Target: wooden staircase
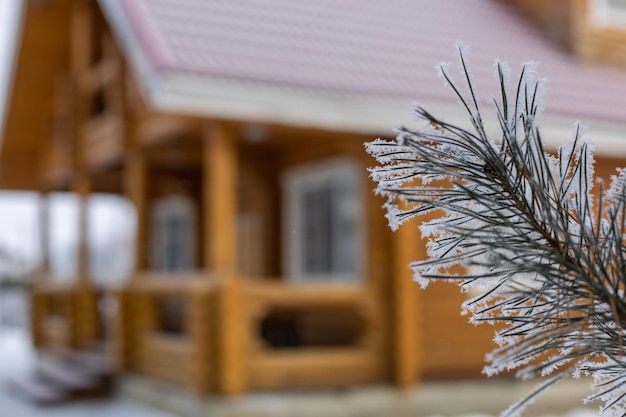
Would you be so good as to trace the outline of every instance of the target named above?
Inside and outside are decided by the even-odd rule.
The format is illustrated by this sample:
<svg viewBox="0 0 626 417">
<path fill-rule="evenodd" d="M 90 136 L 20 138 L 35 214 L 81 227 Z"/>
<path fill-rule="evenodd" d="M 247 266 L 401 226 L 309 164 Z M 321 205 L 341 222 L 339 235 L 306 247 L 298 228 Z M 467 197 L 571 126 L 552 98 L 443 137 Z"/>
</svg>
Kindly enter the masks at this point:
<svg viewBox="0 0 626 417">
<path fill-rule="evenodd" d="M 74 400 L 105 398 L 111 396 L 113 389 L 113 375 L 108 361 L 105 354 L 97 350 L 74 351 L 39 359 L 38 365 L 28 374 L 13 377 L 7 381 L 7 388 L 14 394 L 39 405 L 50 405 L 68 402 Z"/>
</svg>

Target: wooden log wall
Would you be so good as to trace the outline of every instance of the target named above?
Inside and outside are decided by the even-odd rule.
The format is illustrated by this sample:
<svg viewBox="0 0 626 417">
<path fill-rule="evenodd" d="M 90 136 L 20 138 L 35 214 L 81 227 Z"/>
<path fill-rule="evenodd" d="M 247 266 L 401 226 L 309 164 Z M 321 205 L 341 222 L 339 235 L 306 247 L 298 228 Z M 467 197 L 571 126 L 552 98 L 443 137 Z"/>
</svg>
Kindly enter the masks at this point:
<svg viewBox="0 0 626 417">
<path fill-rule="evenodd" d="M 453 283 L 441 282 L 436 282 L 430 284 L 421 296 L 422 303 L 417 312 L 422 324 L 422 350 L 423 354 L 421 361 L 423 378 L 430 379 L 465 377 L 476 377 L 481 375 L 481 371 L 485 363 L 485 354 L 491 351 L 497 347 L 493 341 L 495 328 L 489 325 L 473 326 L 468 321 L 469 317 L 461 315 L 461 303 L 466 300 L 467 295 L 461 293 L 460 288 Z"/>
<path fill-rule="evenodd" d="M 237 223 L 237 256 L 238 272 L 246 276 L 257 276 L 276 277 L 280 275 L 280 255 L 281 243 L 280 224 L 281 214 L 279 172 L 278 172 L 281 156 L 281 152 L 260 146 L 250 146 L 242 145 L 239 152 L 240 166 L 237 195 L 238 204 Z"/>
<path fill-rule="evenodd" d="M 552 0 L 548 1 L 542 0 L 509 0 L 514 6 L 522 10 L 541 27 L 548 37 L 570 50 L 574 49 L 575 34 L 576 2 L 580 2 L 580 0 Z"/>
<path fill-rule="evenodd" d="M 344 324 L 350 328 L 347 332 L 324 320 L 330 307 L 310 305 L 303 301 L 297 308 L 285 309 L 282 303 L 294 296 L 290 291 L 289 277 L 276 278 L 284 282 L 276 286 L 276 293 L 285 295 L 281 303 L 264 292 L 247 296 L 249 301 L 245 302 L 247 334 L 252 336 L 249 345 L 250 362 L 247 371 L 250 389 L 265 389 L 295 386 L 327 386 L 386 381 L 390 378 L 390 344 L 388 340 L 391 331 L 386 324 L 390 308 L 390 279 L 392 272 L 384 264 L 392 259 L 387 242 L 391 242 L 391 234 L 386 224 L 379 199 L 372 194 L 367 184 L 363 184 L 364 210 L 367 237 L 363 258 L 367 264 L 361 286 L 367 289 L 367 295 L 356 305 L 351 306 L 347 318 L 355 316 Z M 363 143 L 366 138 L 346 135 L 336 135 L 326 132 L 277 129 L 269 133 L 267 141 L 248 143 L 242 142 L 242 164 L 239 201 L 241 210 L 245 207 L 253 207 L 271 221 L 268 227 L 280 238 L 282 226 L 281 221 L 282 175 L 291 168 L 340 156 L 348 156 L 362 163 L 365 178 L 366 168 L 371 163 L 363 151 Z M 280 316 L 283 312 L 290 321 L 297 321 L 301 346 L 288 349 L 271 349 L 260 337 L 260 322 L 273 314 Z M 281 246 L 280 241 L 273 251 L 275 269 L 280 272 Z M 363 339 L 350 346 L 340 346 L 343 339 L 351 341 L 353 332 L 360 333 Z M 253 283 L 262 281 L 252 276 L 244 288 L 248 295 Z M 337 360 L 345 361 L 341 373 L 329 371 L 338 365 Z M 324 339 L 313 335 L 320 327 L 324 328 Z M 260 311 L 255 307 L 259 302 L 265 306 Z M 259 155 L 271 155 L 262 161 Z M 263 278 L 266 283 L 273 278 Z M 256 179 L 251 178 L 254 171 Z"/>
<path fill-rule="evenodd" d="M 613 65 L 622 68 L 626 66 L 626 28 L 623 23 L 609 20 L 603 21 L 594 18 L 594 7 L 600 7 L 591 0 L 554 0 L 550 1 L 536 0 L 509 0 L 517 7 L 524 11 L 541 26 L 544 33 L 564 46 L 578 58 L 588 62 Z"/>
</svg>

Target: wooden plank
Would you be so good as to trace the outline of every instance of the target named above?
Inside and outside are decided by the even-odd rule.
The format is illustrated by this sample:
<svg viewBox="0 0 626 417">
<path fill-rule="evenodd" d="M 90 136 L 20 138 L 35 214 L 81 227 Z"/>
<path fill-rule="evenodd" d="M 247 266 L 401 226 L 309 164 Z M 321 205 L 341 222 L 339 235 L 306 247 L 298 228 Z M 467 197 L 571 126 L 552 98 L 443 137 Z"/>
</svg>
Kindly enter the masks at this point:
<svg viewBox="0 0 626 417">
<path fill-rule="evenodd" d="M 254 355 L 250 363 L 250 385 L 256 389 L 279 389 L 301 387 L 317 387 L 342 386 L 358 384 L 369 384 L 379 382 L 384 379 L 385 369 L 377 359 L 375 354 L 359 348 L 346 348 L 344 349 L 303 349 L 266 353 Z"/>
<path fill-rule="evenodd" d="M 191 370 L 195 366 L 190 360 L 193 349 L 193 345 L 189 339 L 184 337 L 171 336 L 154 332 L 147 334 L 139 341 L 138 354 L 139 359 L 137 368 L 142 372 L 148 375 L 186 386 L 189 386 L 191 382 Z"/>
<path fill-rule="evenodd" d="M 215 276 L 211 276 L 207 279 L 206 274 L 198 273 L 178 273 L 174 274 L 156 273 L 146 273 L 142 272 L 137 274 L 135 280 L 129 284 L 128 289 L 135 291 L 140 291 L 145 294 L 156 295 L 180 295 L 188 297 L 195 293 L 201 294 L 205 294 L 216 289 L 219 284 Z"/>
<path fill-rule="evenodd" d="M 355 304 L 363 304 L 363 302 L 369 295 L 368 288 L 346 284 L 347 285 L 322 285 L 313 283 L 294 286 L 288 286 L 280 282 L 270 282 L 269 280 L 265 282 L 255 281 L 246 282 L 242 290 L 247 300 L 252 303 L 256 303 L 271 304 L 272 306 L 283 307 L 307 305 L 312 307 L 317 306 L 321 306 Z"/>
<path fill-rule="evenodd" d="M 198 121 L 190 117 L 178 116 L 150 111 L 138 112 L 135 126 L 137 139 L 138 143 L 144 146 L 153 146 L 183 137 L 194 137 L 201 134 L 198 130 Z"/>
</svg>

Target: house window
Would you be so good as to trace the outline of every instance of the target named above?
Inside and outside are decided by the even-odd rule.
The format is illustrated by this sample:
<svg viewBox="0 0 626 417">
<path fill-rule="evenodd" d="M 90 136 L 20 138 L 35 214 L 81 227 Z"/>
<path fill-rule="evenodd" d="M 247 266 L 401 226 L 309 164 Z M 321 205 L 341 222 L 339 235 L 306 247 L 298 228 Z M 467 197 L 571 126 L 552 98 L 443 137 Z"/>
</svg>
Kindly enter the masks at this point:
<svg viewBox="0 0 626 417">
<path fill-rule="evenodd" d="M 286 272 L 290 279 L 298 280 L 355 281 L 362 275 L 361 262 L 363 229 L 360 179 L 362 175 L 362 169 L 353 161 L 346 158 L 342 158 L 294 169 L 285 175 L 285 196 L 286 214 L 284 228 L 285 235 L 284 264 Z"/>
<path fill-rule="evenodd" d="M 195 269 L 196 265 L 196 241 L 195 237 L 196 223 L 196 214 L 194 204 L 188 197 L 177 195 L 156 200 L 152 208 L 152 239 L 150 259 L 150 265 L 151 269 L 164 272 L 172 272 Z"/>
<path fill-rule="evenodd" d="M 626 27 L 626 0 L 592 0 L 590 4 L 590 13 L 592 22 L 601 26 L 615 26 Z"/>
</svg>

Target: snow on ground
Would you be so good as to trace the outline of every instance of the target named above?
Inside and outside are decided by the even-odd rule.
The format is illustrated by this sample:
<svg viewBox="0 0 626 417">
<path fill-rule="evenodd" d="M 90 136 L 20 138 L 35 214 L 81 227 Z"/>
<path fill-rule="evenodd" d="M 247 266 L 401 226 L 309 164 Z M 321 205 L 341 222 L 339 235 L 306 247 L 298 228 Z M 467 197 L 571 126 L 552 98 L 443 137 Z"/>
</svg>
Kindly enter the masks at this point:
<svg viewBox="0 0 626 417">
<path fill-rule="evenodd" d="M 22 329 L 15 327 L 0 327 L 0 416 L 31 417 L 161 417 L 173 417 L 172 415 L 158 411 L 124 399 L 119 399 L 99 401 L 85 401 L 50 407 L 39 407 L 9 394 L 5 387 L 6 380 L 14 375 L 19 375 L 29 372 L 35 362 L 35 354 L 25 333 Z"/>
</svg>

